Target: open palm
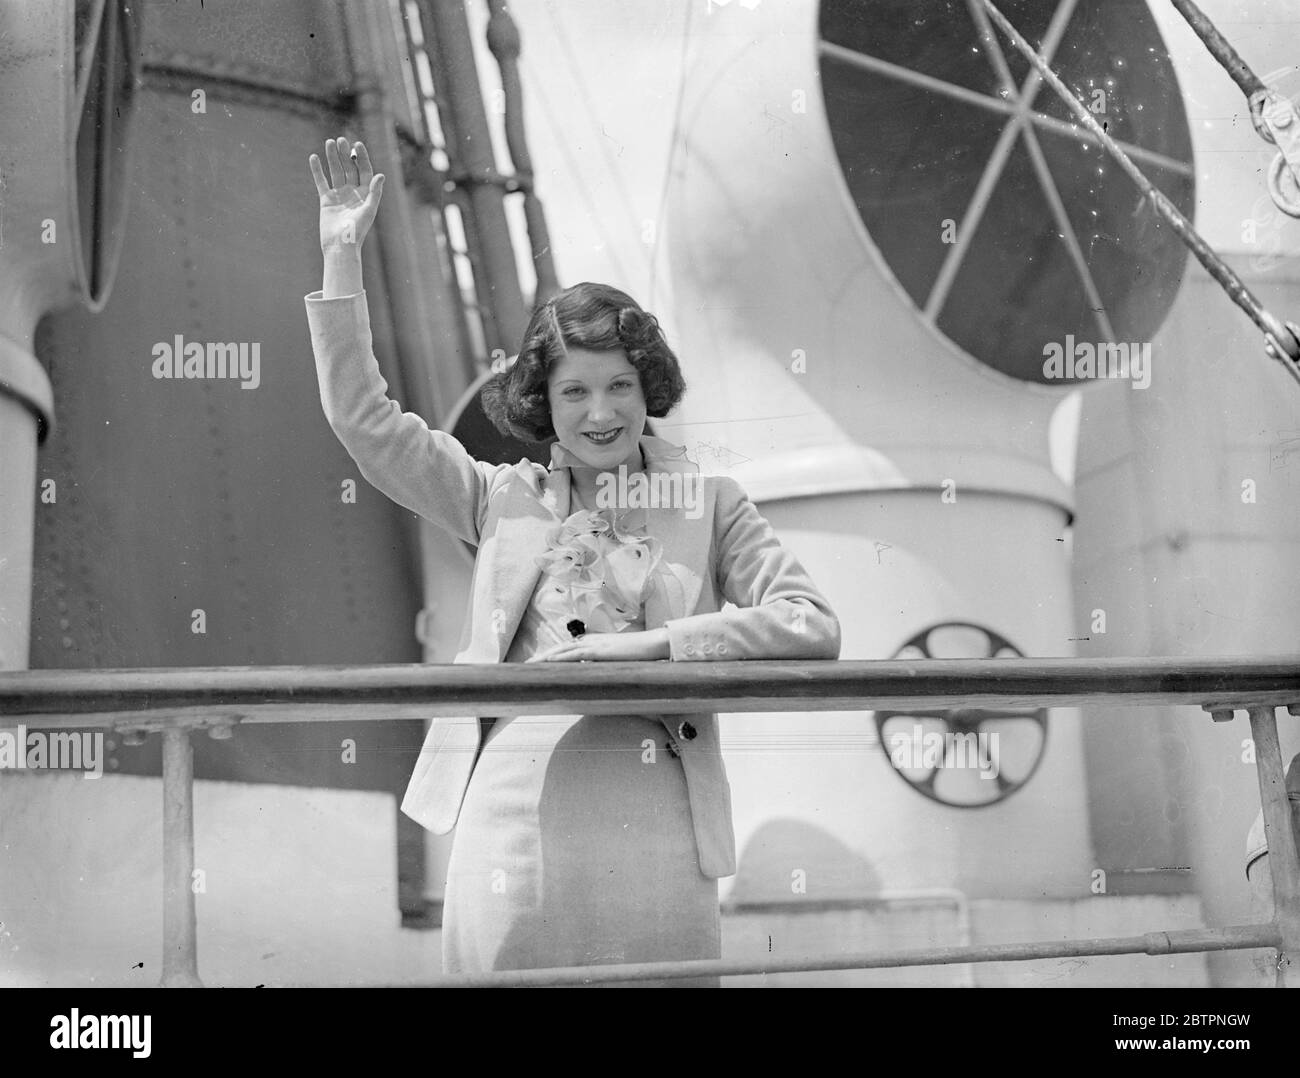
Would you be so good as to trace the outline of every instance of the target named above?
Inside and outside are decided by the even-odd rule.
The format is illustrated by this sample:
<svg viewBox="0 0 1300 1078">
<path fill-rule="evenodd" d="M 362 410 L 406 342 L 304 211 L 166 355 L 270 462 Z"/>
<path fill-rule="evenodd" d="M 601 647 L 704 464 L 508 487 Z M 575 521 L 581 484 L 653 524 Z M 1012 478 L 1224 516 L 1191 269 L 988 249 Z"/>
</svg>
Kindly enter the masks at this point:
<svg viewBox="0 0 1300 1078">
<path fill-rule="evenodd" d="M 330 175 L 327 180 L 318 154 L 311 154 L 309 162 L 320 200 L 320 243 L 323 251 L 360 245 L 373 224 L 382 194 L 384 175 L 374 173 L 364 144 L 359 141 L 351 145 L 346 138 L 327 140 L 324 152 Z"/>
</svg>

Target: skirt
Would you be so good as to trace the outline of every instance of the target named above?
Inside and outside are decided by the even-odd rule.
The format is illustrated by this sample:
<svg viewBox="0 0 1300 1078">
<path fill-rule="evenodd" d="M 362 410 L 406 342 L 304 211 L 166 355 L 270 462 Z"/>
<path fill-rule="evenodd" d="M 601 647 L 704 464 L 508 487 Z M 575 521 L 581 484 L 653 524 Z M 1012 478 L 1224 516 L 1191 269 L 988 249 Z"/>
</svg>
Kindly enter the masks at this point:
<svg viewBox="0 0 1300 1078">
<path fill-rule="evenodd" d="M 449 859 L 443 921 L 443 960 L 446 973 L 634 962 L 719 958 L 721 933 L 716 881 L 700 872 L 684 773 L 680 761 L 667 750 L 667 732 L 660 720 L 647 716 L 548 715 L 498 719 L 487 736 L 466 791 Z M 717 986 L 717 980 L 691 979 L 682 985 Z"/>
</svg>

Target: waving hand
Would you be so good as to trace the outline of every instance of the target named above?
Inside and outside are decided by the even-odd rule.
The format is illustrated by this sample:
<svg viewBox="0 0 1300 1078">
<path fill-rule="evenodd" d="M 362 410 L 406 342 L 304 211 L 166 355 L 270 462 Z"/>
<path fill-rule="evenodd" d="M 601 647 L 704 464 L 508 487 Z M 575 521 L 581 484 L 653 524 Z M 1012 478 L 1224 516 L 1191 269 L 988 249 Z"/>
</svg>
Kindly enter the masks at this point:
<svg viewBox="0 0 1300 1078">
<path fill-rule="evenodd" d="M 374 173 L 366 148 L 360 140 L 351 145 L 346 138 L 328 140 L 324 151 L 330 174 L 327 180 L 319 156 L 312 153 L 309 162 L 320 200 L 320 243 L 323 252 L 349 248 L 359 249 L 375 218 L 383 189 L 384 175 Z"/>
</svg>

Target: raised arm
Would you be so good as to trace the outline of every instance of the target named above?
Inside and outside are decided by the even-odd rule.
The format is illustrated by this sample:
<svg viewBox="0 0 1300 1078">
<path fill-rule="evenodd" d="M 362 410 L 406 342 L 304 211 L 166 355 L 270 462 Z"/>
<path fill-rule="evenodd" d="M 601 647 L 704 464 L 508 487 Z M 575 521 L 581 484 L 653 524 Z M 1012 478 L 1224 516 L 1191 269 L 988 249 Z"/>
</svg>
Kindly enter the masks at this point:
<svg viewBox="0 0 1300 1078">
<path fill-rule="evenodd" d="M 775 533 L 737 483 L 724 477 L 715 508 L 716 572 L 721 594 L 737 608 L 667 621 L 671 658 L 677 661 L 724 661 L 748 659 L 838 659 L 841 633 L 837 617 L 793 554 L 782 546 Z"/>
<path fill-rule="evenodd" d="M 375 219 L 385 177 L 374 174 L 364 145 L 340 139 L 326 143 L 326 157 L 331 176 L 327 179 L 316 154 L 308 160 L 320 200 L 320 236 L 324 262 L 323 289 L 305 298 L 325 417 L 365 479 L 395 501 L 467 541 L 477 545 L 492 483 L 507 466 L 476 461 L 451 435 L 431 430 L 419 415 L 404 411 L 387 396 L 387 386 L 375 357 L 362 276 L 361 245 Z"/>
</svg>

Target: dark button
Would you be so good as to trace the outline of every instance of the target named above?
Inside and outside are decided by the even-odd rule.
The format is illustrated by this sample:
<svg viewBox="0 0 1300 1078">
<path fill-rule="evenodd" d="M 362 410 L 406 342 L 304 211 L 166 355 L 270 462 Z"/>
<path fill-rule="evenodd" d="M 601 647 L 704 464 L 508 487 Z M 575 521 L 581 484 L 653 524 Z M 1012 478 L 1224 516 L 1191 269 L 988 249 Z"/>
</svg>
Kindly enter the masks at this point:
<svg viewBox="0 0 1300 1078">
<path fill-rule="evenodd" d="M 678 731 L 678 735 L 684 740 L 689 741 L 695 739 L 697 732 L 694 726 L 689 721 L 685 721 L 680 724 Z"/>
</svg>

